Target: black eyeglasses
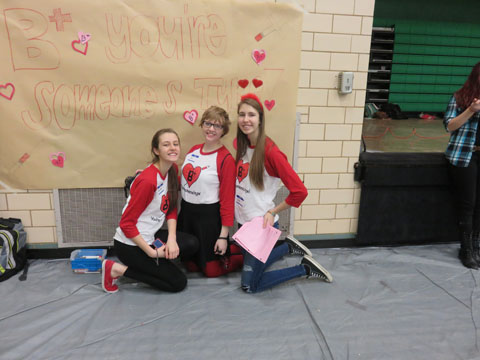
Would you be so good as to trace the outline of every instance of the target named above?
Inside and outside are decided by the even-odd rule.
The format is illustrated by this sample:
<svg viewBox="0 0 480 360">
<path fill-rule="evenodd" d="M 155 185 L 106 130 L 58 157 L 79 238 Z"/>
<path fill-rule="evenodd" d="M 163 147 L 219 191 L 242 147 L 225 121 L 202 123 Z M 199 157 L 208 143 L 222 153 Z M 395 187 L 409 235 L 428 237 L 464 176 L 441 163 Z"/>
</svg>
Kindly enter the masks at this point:
<svg viewBox="0 0 480 360">
<path fill-rule="evenodd" d="M 212 125 L 215 130 L 219 130 L 223 129 L 223 125 L 217 124 L 219 123 L 214 123 L 206 121 L 203 123 L 203 127 L 208 128 L 212 127 Z"/>
</svg>

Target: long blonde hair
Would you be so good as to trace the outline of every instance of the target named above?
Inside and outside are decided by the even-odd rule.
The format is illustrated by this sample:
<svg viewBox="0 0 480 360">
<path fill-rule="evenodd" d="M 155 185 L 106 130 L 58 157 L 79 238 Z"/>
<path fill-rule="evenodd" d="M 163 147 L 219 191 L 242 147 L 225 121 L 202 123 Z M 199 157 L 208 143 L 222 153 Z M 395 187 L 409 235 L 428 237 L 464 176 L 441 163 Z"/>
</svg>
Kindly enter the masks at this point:
<svg viewBox="0 0 480 360">
<path fill-rule="evenodd" d="M 239 112 L 241 105 L 246 104 L 252 106 L 259 114 L 259 132 L 250 164 L 249 169 L 249 175 L 251 183 L 259 190 L 264 190 L 264 180 L 263 182 L 265 151 L 265 143 L 266 139 L 265 128 L 265 122 L 264 111 L 259 98 L 254 94 L 243 95 L 237 109 L 237 115 Z M 250 143 L 248 138 L 237 125 L 237 144 L 236 163 L 238 164 L 245 154 Z"/>
</svg>

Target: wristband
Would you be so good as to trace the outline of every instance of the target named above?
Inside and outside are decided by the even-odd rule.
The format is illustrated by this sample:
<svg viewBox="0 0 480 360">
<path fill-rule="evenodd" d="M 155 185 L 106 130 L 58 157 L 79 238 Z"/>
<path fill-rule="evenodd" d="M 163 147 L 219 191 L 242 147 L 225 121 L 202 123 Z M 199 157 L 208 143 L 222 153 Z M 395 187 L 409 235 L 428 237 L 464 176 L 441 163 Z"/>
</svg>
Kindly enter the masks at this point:
<svg viewBox="0 0 480 360">
<path fill-rule="evenodd" d="M 275 217 L 277 214 L 278 213 L 276 213 L 272 210 L 270 210 L 266 211 Z"/>
<path fill-rule="evenodd" d="M 228 240 L 228 237 L 224 236 L 226 237 L 219 236 L 218 239 Z"/>
</svg>

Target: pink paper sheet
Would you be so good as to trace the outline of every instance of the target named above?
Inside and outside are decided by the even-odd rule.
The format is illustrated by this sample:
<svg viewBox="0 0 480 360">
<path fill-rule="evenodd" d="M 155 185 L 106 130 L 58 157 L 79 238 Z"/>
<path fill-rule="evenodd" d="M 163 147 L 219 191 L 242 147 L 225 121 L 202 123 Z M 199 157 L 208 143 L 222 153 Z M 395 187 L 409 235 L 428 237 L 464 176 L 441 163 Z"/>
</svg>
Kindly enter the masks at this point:
<svg viewBox="0 0 480 360">
<path fill-rule="evenodd" d="M 245 223 L 232 237 L 237 243 L 253 256 L 263 263 L 265 263 L 269 256 L 276 242 L 280 236 L 281 231 L 269 225 L 265 228 L 263 228 L 263 217 L 256 217 L 249 222 Z"/>
</svg>

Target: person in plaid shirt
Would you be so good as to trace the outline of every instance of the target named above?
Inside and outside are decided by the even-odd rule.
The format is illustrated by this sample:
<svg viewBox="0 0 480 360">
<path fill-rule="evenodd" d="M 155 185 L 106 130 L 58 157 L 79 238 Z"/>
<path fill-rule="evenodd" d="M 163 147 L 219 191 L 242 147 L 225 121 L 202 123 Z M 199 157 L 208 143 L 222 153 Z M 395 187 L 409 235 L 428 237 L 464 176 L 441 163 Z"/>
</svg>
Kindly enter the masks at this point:
<svg viewBox="0 0 480 360">
<path fill-rule="evenodd" d="M 451 98 L 444 116 L 444 124 L 450 136 L 445 155 L 449 163 L 449 172 L 451 177 L 455 198 L 457 203 L 458 221 L 460 233 L 460 248 L 459 257 L 463 265 L 468 268 L 478 269 L 480 265 L 480 135 L 478 128 L 478 122 L 480 118 L 480 61 L 473 68 L 468 78 L 462 87 Z"/>
</svg>

